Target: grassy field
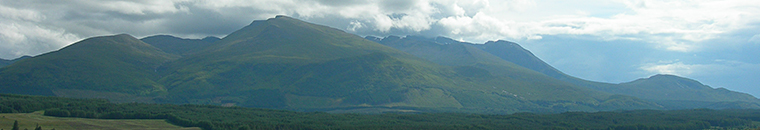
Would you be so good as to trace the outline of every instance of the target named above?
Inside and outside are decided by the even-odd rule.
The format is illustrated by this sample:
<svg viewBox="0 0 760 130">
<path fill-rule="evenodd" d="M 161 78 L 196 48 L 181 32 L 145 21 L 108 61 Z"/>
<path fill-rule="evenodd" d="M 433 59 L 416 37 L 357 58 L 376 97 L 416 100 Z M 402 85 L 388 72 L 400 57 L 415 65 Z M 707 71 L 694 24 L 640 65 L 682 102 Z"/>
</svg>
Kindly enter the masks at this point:
<svg viewBox="0 0 760 130">
<path fill-rule="evenodd" d="M 90 129 L 113 130 L 201 130 L 197 127 L 182 127 L 170 124 L 164 120 L 158 119 L 141 119 L 137 120 L 133 119 L 96 119 L 74 118 L 67 118 L 44 116 L 42 111 L 31 113 L 6 113 L 0 114 L 0 129 L 9 130 L 12 128 L 15 119 L 19 122 L 20 129 L 34 129 L 38 124 L 45 130 L 55 129 L 58 130 L 75 130 Z"/>
</svg>

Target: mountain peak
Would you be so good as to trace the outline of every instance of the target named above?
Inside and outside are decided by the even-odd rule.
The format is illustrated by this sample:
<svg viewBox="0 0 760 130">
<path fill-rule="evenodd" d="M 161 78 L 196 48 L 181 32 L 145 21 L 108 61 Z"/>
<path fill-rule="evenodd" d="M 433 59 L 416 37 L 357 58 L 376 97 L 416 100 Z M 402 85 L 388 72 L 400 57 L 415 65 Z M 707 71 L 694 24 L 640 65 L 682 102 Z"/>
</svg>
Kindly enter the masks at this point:
<svg viewBox="0 0 760 130">
<path fill-rule="evenodd" d="M 649 84 L 653 84 L 651 85 L 646 85 L 644 86 L 656 87 L 654 86 L 667 87 L 673 87 L 681 89 L 712 89 L 712 88 L 701 83 L 695 80 L 678 76 L 674 75 L 666 74 L 658 74 L 645 78 L 639 79 L 628 83 Z"/>
<path fill-rule="evenodd" d="M 655 75 L 651 76 L 647 79 L 663 78 L 676 79 L 685 79 L 687 78 L 676 76 L 677 75 L 665 74 L 657 74 Z"/>
<path fill-rule="evenodd" d="M 676 80 L 690 81 L 697 82 L 697 81 L 683 77 L 681 77 L 676 75 L 668 74 L 655 74 L 657 75 L 653 75 L 647 78 L 644 79 L 647 80 L 657 80 L 661 79 Z"/>
<path fill-rule="evenodd" d="M 212 36 L 208 36 L 200 40 L 203 41 L 210 42 L 214 42 L 222 39 L 220 39 L 220 38 Z"/>
<path fill-rule="evenodd" d="M 113 35 L 109 37 L 117 37 L 130 38 L 134 38 L 134 37 L 128 34 L 115 34 L 117 35 Z M 105 36 L 108 37 L 110 36 Z"/>
<path fill-rule="evenodd" d="M 484 44 L 503 44 L 507 45 L 516 46 L 522 48 L 520 45 L 514 42 L 503 40 L 499 40 L 495 41 L 489 41 Z"/>
<path fill-rule="evenodd" d="M 151 46 L 146 43 L 145 43 L 134 37 L 128 34 L 116 34 L 118 35 L 102 36 L 88 38 L 70 45 L 63 48 L 59 50 L 58 51 L 70 49 L 87 48 L 89 48 L 94 45 L 109 44 L 123 44 L 134 47 L 136 46 L 143 47 Z"/>
<path fill-rule="evenodd" d="M 291 19 L 293 18 L 283 15 L 276 15 L 275 19 L 276 18 L 287 18 Z"/>
<path fill-rule="evenodd" d="M 310 23 L 286 16 L 278 16 L 265 20 L 257 20 L 247 26 L 228 35 L 202 51 L 198 52 L 201 55 L 212 57 L 224 56 L 231 59 L 244 60 L 265 59 L 275 57 L 286 57 L 291 60 L 281 60 L 277 62 L 299 62 L 329 60 L 341 58 L 357 56 L 378 52 L 384 52 L 390 55 L 410 58 L 414 57 L 386 46 L 384 46 L 338 29 L 332 28 L 327 26 Z M 250 55 L 255 55 L 260 57 L 250 57 Z"/>
</svg>

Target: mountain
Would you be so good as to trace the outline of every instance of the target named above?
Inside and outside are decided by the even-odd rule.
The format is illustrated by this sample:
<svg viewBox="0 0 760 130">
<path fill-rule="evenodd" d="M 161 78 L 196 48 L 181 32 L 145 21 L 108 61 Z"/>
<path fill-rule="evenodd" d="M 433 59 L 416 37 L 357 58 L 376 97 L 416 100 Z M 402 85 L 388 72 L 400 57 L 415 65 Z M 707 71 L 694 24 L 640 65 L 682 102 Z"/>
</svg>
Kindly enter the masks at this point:
<svg viewBox="0 0 760 130">
<path fill-rule="evenodd" d="M 165 62 L 178 58 L 178 56 L 166 53 L 129 35 L 121 34 L 119 35 L 95 37 L 80 41 L 56 51 L 25 59 L 0 69 L 0 91 L 7 93 L 13 93 L 43 95 L 74 96 L 85 94 L 95 94 L 89 92 L 112 92 L 136 95 L 148 95 L 166 93 L 166 88 L 155 80 L 159 78 L 156 68 Z"/>
<path fill-rule="evenodd" d="M 649 108 L 657 108 L 657 106 L 642 100 L 627 96 L 615 95 L 578 86 L 564 82 L 502 59 L 472 45 L 459 43 L 434 41 L 423 37 L 415 36 L 407 36 L 403 38 L 395 36 L 391 36 L 383 38 L 369 37 L 365 38 L 406 52 L 441 65 L 450 66 L 457 68 L 470 68 L 484 70 L 495 77 L 499 81 L 510 80 L 533 85 L 525 87 L 520 87 L 520 90 L 510 90 L 509 95 L 517 96 L 521 93 L 530 95 L 534 94 L 539 95 L 544 95 L 544 97 L 534 97 L 529 100 L 546 100 L 552 98 L 545 95 L 563 95 L 556 97 L 562 100 L 584 100 L 583 98 L 587 98 L 591 97 L 594 99 L 584 99 L 587 101 L 592 101 L 600 106 L 618 103 L 634 103 L 632 104 L 626 104 L 630 107 L 637 106 L 635 107 L 649 106 Z M 503 82 L 491 85 L 507 85 Z M 489 82 L 482 82 L 483 85 Z M 518 92 L 513 94 L 511 91 Z M 617 106 L 618 109 L 622 107 Z"/>
<path fill-rule="evenodd" d="M 189 39 L 179 38 L 174 36 L 168 35 L 154 35 L 156 36 L 151 36 L 140 39 L 140 40 L 153 46 L 160 49 L 165 52 L 177 55 L 187 55 L 191 53 L 199 51 L 207 47 L 221 38 L 213 37 L 208 37 L 201 39 Z"/>
<path fill-rule="evenodd" d="M 381 104 L 393 106 L 389 103 L 397 103 L 405 100 L 404 91 L 411 91 L 404 87 L 415 85 L 422 94 L 428 91 L 441 92 L 441 89 L 427 89 L 432 82 L 450 82 L 442 79 L 437 73 L 437 67 L 402 52 L 329 27 L 308 23 L 288 17 L 279 16 L 268 20 L 258 20 L 224 38 L 200 52 L 182 58 L 166 65 L 166 76 L 160 80 L 169 84 L 170 95 L 166 99 L 173 102 L 178 101 L 232 104 L 251 107 L 286 108 L 300 109 L 309 107 L 314 108 L 329 108 L 343 106 L 371 106 Z M 437 94 L 445 98 L 431 100 L 432 104 L 450 107 L 455 107 L 459 104 L 444 95 Z"/>
<path fill-rule="evenodd" d="M 750 94 L 736 93 L 732 92 L 723 88 L 714 89 L 708 86 L 704 85 L 697 81 L 672 75 L 655 75 L 648 78 L 640 79 L 626 83 L 622 83 L 615 89 L 609 91 L 619 91 L 617 93 L 629 93 L 635 96 L 647 99 L 659 99 L 682 100 L 711 101 L 752 101 L 757 99 L 749 95 Z M 711 91 L 709 92 L 702 92 L 704 91 Z"/>
<path fill-rule="evenodd" d="M 636 80 L 631 82 L 616 84 L 597 82 L 585 80 L 565 74 L 542 61 L 531 53 L 514 42 L 502 41 L 490 41 L 483 44 L 476 44 L 456 41 L 448 38 L 443 37 L 429 38 L 417 36 L 407 36 L 404 38 L 400 38 L 396 36 L 390 36 L 385 38 L 369 37 L 365 38 L 403 50 L 413 54 L 420 53 L 426 53 L 426 49 L 409 49 L 408 46 L 415 46 L 419 47 L 433 43 L 444 45 L 465 45 L 480 49 L 504 60 L 535 71 L 562 81 L 589 88 L 614 94 L 633 96 L 647 101 L 656 103 L 668 109 L 701 108 L 725 108 L 715 104 L 750 104 L 748 105 L 733 105 L 743 108 L 760 108 L 760 101 L 756 98 L 748 94 L 731 91 L 722 88 L 714 89 L 691 79 L 670 75 L 656 75 L 649 78 Z M 408 39 L 407 46 L 393 46 L 399 43 L 386 43 L 387 39 L 391 39 L 395 41 L 404 41 L 403 39 Z M 426 58 L 429 60 L 435 60 L 437 59 Z"/>
<path fill-rule="evenodd" d="M 5 66 L 9 65 L 16 62 L 17 61 L 23 60 L 24 59 L 32 57 L 30 56 L 23 56 L 15 59 L 9 60 L 4 59 L 0 59 L 0 68 L 4 67 Z"/>
<path fill-rule="evenodd" d="M 265 20 L 257 20 L 223 38 L 184 39 L 166 35 L 149 36 L 140 40 L 126 34 L 88 38 L 53 52 L 22 60 L 0 69 L 0 92 L 86 98 L 104 98 L 117 102 L 140 102 L 186 104 L 203 104 L 284 109 L 303 111 L 353 112 L 456 112 L 489 113 L 590 111 L 629 109 L 664 109 L 663 103 L 581 85 L 544 74 L 555 69 L 542 69 L 524 66 L 543 63 L 544 67 L 550 67 L 519 46 L 510 45 L 503 41 L 490 43 L 495 46 L 483 46 L 454 42 L 450 39 L 429 40 L 423 37 L 410 37 L 364 38 L 330 27 L 310 23 L 284 16 L 278 16 Z M 522 51 L 506 54 L 498 54 L 500 48 L 518 49 Z M 731 103 L 726 102 L 727 106 L 753 106 L 742 102 Z M 500 56 L 517 57 L 510 59 L 523 61 L 510 61 Z M 532 56 L 536 59 L 520 59 Z M 487 48 L 497 48 L 489 52 Z M 704 104 L 715 106 L 721 104 Z"/>
<path fill-rule="evenodd" d="M 610 92 L 630 95 L 657 102 L 669 108 L 689 108 L 693 107 L 702 108 L 714 108 L 718 109 L 723 108 L 760 108 L 760 101 L 755 97 L 748 94 L 731 91 L 724 88 L 713 88 L 703 84 L 695 80 L 685 78 L 672 75 L 655 75 L 648 78 L 639 79 L 634 81 L 619 84 L 613 87 L 603 88 Z M 737 105 L 733 107 L 728 107 L 732 105 Z M 683 103 L 675 103 L 677 102 L 685 102 Z"/>
<path fill-rule="evenodd" d="M 164 66 L 166 76 L 160 80 L 168 85 L 169 93 L 163 100 L 170 102 L 183 101 L 187 103 L 212 103 L 243 106 L 307 110 L 361 111 L 375 110 L 467 110 L 501 112 L 534 111 L 562 111 L 571 110 L 594 111 L 599 109 L 624 108 L 616 105 L 624 104 L 637 108 L 657 108 L 653 105 L 637 102 L 604 102 L 614 100 L 637 100 L 624 97 L 620 99 L 609 97 L 618 97 L 554 80 L 535 72 L 491 56 L 489 60 L 481 60 L 459 65 L 442 65 L 434 63 L 443 61 L 429 61 L 399 50 L 373 42 L 337 29 L 309 23 L 283 16 L 279 16 L 272 19 L 257 21 L 231 34 L 200 52 L 185 56 Z M 489 54 L 479 51 L 480 55 L 468 56 L 457 59 L 464 60 Z"/>
</svg>

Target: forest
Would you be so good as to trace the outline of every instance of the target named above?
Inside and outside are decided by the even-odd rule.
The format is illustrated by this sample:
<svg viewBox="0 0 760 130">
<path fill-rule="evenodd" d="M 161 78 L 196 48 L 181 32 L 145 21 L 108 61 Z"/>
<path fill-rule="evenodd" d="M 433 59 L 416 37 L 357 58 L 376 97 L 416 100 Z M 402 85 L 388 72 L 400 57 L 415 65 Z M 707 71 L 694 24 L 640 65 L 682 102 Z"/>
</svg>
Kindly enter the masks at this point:
<svg viewBox="0 0 760 130">
<path fill-rule="evenodd" d="M 681 129 L 685 130 L 702 129 L 760 129 L 760 110 L 721 110 L 701 109 L 679 110 L 636 110 L 597 112 L 569 112 L 549 114 L 519 113 L 504 115 L 472 114 L 466 113 L 399 113 L 365 114 L 313 112 L 300 112 L 281 110 L 235 107 L 227 107 L 208 105 L 193 105 L 129 103 L 112 103 L 106 100 L 98 99 L 79 99 L 56 97 L 0 94 L 0 113 L 26 113 L 38 111 L 44 111 L 45 116 L 90 118 L 97 119 L 164 119 L 168 122 L 179 126 L 190 127 L 199 127 L 206 130 L 237 129 L 241 130 L 252 129 L 434 129 L 438 130 L 451 129 L 567 129 L 654 130 L 673 130 Z"/>
</svg>

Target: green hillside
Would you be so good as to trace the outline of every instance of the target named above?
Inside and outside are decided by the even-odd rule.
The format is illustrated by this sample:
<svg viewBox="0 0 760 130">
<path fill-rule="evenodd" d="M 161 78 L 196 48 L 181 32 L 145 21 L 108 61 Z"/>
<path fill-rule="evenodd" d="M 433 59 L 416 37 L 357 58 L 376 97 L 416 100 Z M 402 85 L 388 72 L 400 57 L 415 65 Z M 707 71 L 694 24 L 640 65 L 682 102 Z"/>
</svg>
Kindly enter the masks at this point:
<svg viewBox="0 0 760 130">
<path fill-rule="evenodd" d="M 585 87 L 576 86 L 553 78 L 505 60 L 473 46 L 466 44 L 433 41 L 427 38 L 415 36 L 407 36 L 403 38 L 392 36 L 384 38 L 379 38 L 367 37 L 365 38 L 406 52 L 441 65 L 456 67 L 457 72 L 470 75 L 465 76 L 478 80 L 479 85 L 494 86 L 510 86 L 505 89 L 500 90 L 506 95 L 531 100 L 538 104 L 559 107 L 566 107 L 569 109 L 589 109 L 604 110 L 641 108 L 656 109 L 660 107 L 652 103 L 631 97 L 615 95 L 590 89 Z M 470 74 L 481 70 L 483 74 Z"/>
<path fill-rule="evenodd" d="M 711 102 L 710 104 L 721 102 L 744 102 L 754 104 L 735 108 L 758 108 L 760 102 L 757 98 L 745 93 L 736 92 L 720 88 L 715 89 L 702 84 L 695 80 L 671 75 L 655 75 L 646 79 L 641 79 L 627 83 L 615 84 L 597 82 L 585 80 L 565 74 L 548 65 L 515 43 L 507 42 L 489 42 L 483 45 L 471 44 L 477 46 L 482 46 L 481 48 L 493 54 L 501 54 L 501 58 L 527 67 L 555 78 L 581 86 L 585 86 L 590 88 L 615 94 L 628 95 L 655 102 L 669 108 L 675 107 L 672 102 L 661 102 L 664 101 L 683 101 L 683 104 L 693 104 L 695 105 L 687 108 L 717 108 L 712 106 L 697 105 L 698 103 L 693 101 L 704 102 Z"/>
<path fill-rule="evenodd" d="M 176 55 L 167 54 L 129 35 L 119 35 L 88 38 L 56 51 L 29 58 L 0 69 L 0 91 L 7 93 L 34 94 L 39 95 L 55 95 L 60 91 L 66 91 L 71 89 L 107 92 L 116 92 L 137 95 L 152 95 L 165 93 L 166 89 L 163 85 L 154 81 L 160 77 L 156 70 L 162 63 L 176 59 Z"/>
<path fill-rule="evenodd" d="M 639 79 L 634 81 L 620 84 L 617 89 L 610 91 L 621 91 L 616 93 L 623 93 L 622 91 L 628 91 L 625 93 L 630 93 L 635 96 L 647 99 L 660 99 L 683 100 L 708 101 L 756 101 L 757 99 L 747 94 L 736 93 L 722 88 L 714 89 L 708 86 L 704 85 L 697 81 L 671 75 L 656 75 L 651 77 L 643 79 Z M 711 92 L 702 92 L 704 91 L 713 91 Z"/>
<path fill-rule="evenodd" d="M 307 108 L 325 108 L 381 105 L 394 106 L 388 103 L 399 102 L 405 100 L 403 91 L 410 86 L 426 87 L 439 82 L 447 82 L 437 72 L 436 66 L 399 51 L 329 27 L 307 23 L 284 16 L 280 16 L 264 21 L 255 21 L 250 25 L 229 35 L 203 51 L 180 59 L 167 65 L 166 76 L 160 80 L 169 85 L 170 95 L 166 97 L 170 102 L 184 100 L 190 103 L 219 103 L 253 107 L 284 108 L 296 109 Z"/>
<path fill-rule="evenodd" d="M 535 71 L 565 82 L 613 94 L 625 95 L 632 96 L 652 102 L 669 109 L 711 108 L 719 109 L 728 108 L 760 108 L 760 100 L 748 94 L 731 91 L 721 88 L 713 89 L 694 80 L 670 75 L 656 75 L 646 79 L 641 79 L 627 83 L 615 84 L 590 81 L 571 76 L 563 73 L 547 64 L 535 56 L 529 51 L 512 42 L 504 41 L 488 42 L 484 44 L 475 44 L 457 41 L 444 37 L 428 38 L 422 37 L 408 36 L 404 39 L 409 39 L 405 46 L 393 46 L 397 48 L 415 48 L 413 49 L 401 49 L 413 54 L 426 53 L 430 50 L 418 49 L 426 45 L 436 44 L 450 46 L 458 46 L 462 45 L 469 46 L 480 49 L 504 60 Z M 369 39 L 382 43 L 388 39 L 398 40 L 400 38 L 391 36 L 387 38 L 381 38 L 367 37 Z M 434 61 L 438 59 L 425 58 Z M 460 63 L 463 61 L 451 60 Z M 456 52 L 448 50 L 447 53 Z M 466 55 L 464 54 L 454 54 L 457 55 Z M 441 56 L 444 57 L 452 57 L 450 56 Z"/>
<path fill-rule="evenodd" d="M 421 37 L 409 36 L 403 38 L 392 36 L 383 39 L 378 43 L 404 51 L 411 54 L 433 62 L 442 65 L 457 67 L 458 72 L 466 73 L 473 73 L 479 71 L 488 71 L 481 74 L 470 74 L 466 77 L 481 78 L 485 78 L 491 76 L 487 78 L 507 78 L 504 80 L 519 80 L 517 82 L 529 82 L 526 84 L 536 84 L 545 83 L 541 85 L 527 86 L 522 89 L 532 89 L 541 90 L 538 95 L 553 95 L 544 93 L 565 94 L 569 95 L 578 94 L 577 96 L 570 96 L 558 98 L 568 100 L 577 100 L 572 98 L 578 97 L 587 98 L 582 100 L 594 100 L 589 98 L 595 98 L 609 95 L 602 92 L 583 90 L 586 88 L 576 88 L 576 86 L 570 85 L 531 70 L 501 59 L 477 48 L 463 44 L 444 44 L 427 40 Z M 581 95 L 590 95 L 588 96 L 579 96 Z M 567 91 L 569 89 L 572 91 Z"/>
<path fill-rule="evenodd" d="M 648 78 L 640 79 L 633 81 L 624 83 L 614 86 L 614 88 L 602 88 L 615 93 L 622 93 L 657 102 L 669 108 L 711 108 L 715 109 L 736 108 L 747 108 L 756 109 L 760 108 L 760 100 L 748 94 L 731 91 L 724 88 L 714 88 L 702 84 L 698 81 L 671 75 L 655 75 Z"/>
</svg>

